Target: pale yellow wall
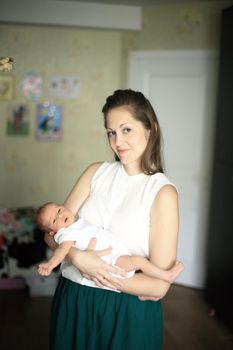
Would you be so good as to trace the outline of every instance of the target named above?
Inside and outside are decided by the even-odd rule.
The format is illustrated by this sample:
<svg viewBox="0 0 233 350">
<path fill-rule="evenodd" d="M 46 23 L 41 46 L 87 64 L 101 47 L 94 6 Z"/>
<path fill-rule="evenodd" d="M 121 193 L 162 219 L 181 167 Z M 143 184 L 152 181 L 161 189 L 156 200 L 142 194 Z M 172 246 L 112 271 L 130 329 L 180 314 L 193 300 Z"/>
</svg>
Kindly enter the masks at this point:
<svg viewBox="0 0 233 350">
<path fill-rule="evenodd" d="M 140 50 L 176 50 L 180 49 L 184 50 L 193 49 L 211 49 L 218 50 L 219 46 L 220 33 L 221 13 L 222 9 L 226 8 L 233 5 L 233 0 L 228 0 L 205 2 L 201 2 L 197 1 L 188 3 L 183 2 L 175 4 L 151 6 L 143 8 L 143 29 L 139 32 L 125 32 L 123 39 L 123 52 L 122 79 L 126 85 L 127 69 L 127 63 L 130 52 Z"/>
<path fill-rule="evenodd" d="M 63 201 L 76 179 L 84 168 L 91 162 L 113 158 L 108 148 L 102 123 L 101 108 L 107 95 L 117 88 L 127 86 L 127 61 L 130 52 L 136 50 L 189 49 L 218 49 L 219 44 L 220 22 L 221 9 L 233 4 L 233 1 L 224 1 L 220 3 L 213 2 L 184 4 L 148 7 L 143 9 L 143 29 L 139 32 L 126 32 L 102 30 L 86 30 L 75 28 L 68 28 L 9 25 L 0 25 L 0 56 L 8 55 L 13 57 L 15 61 L 15 67 L 13 73 L 15 80 L 15 98 L 11 102 L 27 102 L 21 91 L 21 83 L 23 78 L 28 72 L 33 71 L 40 73 L 44 79 L 45 87 L 40 103 L 48 99 L 48 78 L 53 75 L 79 75 L 81 80 L 81 97 L 77 100 L 54 99 L 49 98 L 49 102 L 61 103 L 64 107 L 64 141 L 52 143 L 35 141 L 34 135 L 35 127 L 35 102 L 29 102 L 31 129 L 29 137 L 9 137 L 5 136 L 6 109 L 9 102 L 0 101 L 0 206 L 13 206 L 38 205 L 48 200 Z M 185 19 L 191 26 L 191 30 L 186 30 Z"/>
<path fill-rule="evenodd" d="M 0 101 L 0 206 L 13 206 L 38 205 L 48 200 L 63 201 L 65 197 L 84 168 L 91 162 L 113 158 L 108 149 L 102 121 L 101 109 L 106 97 L 115 89 L 120 87 L 121 49 L 122 42 L 121 33 L 114 31 L 86 30 L 67 28 L 9 25 L 0 25 L 0 56 L 10 56 L 14 58 L 15 66 L 12 73 L 15 79 L 15 98 L 11 101 Z M 54 142 L 36 141 L 34 136 L 35 128 L 35 102 L 28 102 L 22 93 L 22 80 L 29 71 L 37 72 L 42 75 L 45 85 L 43 95 L 39 102 L 48 101 L 64 105 L 64 139 L 60 142 Z M 28 103 L 30 110 L 30 121 L 31 131 L 28 137 L 10 137 L 5 135 L 6 114 L 8 103 Z M 72 100 L 53 98 L 48 97 L 48 78 L 54 75 L 80 75 L 81 87 L 81 94 L 79 100 Z"/>
</svg>

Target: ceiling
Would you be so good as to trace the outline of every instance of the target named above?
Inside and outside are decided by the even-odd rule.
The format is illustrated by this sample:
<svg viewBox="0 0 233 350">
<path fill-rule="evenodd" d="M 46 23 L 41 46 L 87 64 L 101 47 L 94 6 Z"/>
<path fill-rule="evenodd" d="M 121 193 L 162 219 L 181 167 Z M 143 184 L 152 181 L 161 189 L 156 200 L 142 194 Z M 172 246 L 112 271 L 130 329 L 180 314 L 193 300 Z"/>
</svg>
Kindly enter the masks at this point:
<svg viewBox="0 0 233 350">
<path fill-rule="evenodd" d="M 56 0 L 59 1 L 76 1 L 81 2 L 98 3 L 116 5 L 122 5 L 141 6 L 149 6 L 154 5 L 171 4 L 184 3 L 213 2 L 221 2 L 224 0 Z"/>
</svg>

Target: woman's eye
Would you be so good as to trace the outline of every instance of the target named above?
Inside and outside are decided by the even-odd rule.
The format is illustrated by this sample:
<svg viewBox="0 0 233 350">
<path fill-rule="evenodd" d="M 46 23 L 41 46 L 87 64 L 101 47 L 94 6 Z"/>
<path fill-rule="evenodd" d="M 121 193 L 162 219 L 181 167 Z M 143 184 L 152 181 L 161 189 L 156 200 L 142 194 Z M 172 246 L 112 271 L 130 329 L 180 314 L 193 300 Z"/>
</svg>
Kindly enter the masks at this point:
<svg viewBox="0 0 233 350">
<path fill-rule="evenodd" d="M 124 128 L 123 131 L 124 134 L 128 134 L 131 130 L 130 128 Z"/>
<path fill-rule="evenodd" d="M 55 218 L 53 221 L 53 224 L 55 224 L 56 220 Z"/>
<path fill-rule="evenodd" d="M 58 215 L 61 211 L 61 208 L 58 209 Z"/>
<path fill-rule="evenodd" d="M 114 135 L 116 133 L 113 131 L 108 131 L 107 134 L 108 137 L 110 137 Z"/>
</svg>

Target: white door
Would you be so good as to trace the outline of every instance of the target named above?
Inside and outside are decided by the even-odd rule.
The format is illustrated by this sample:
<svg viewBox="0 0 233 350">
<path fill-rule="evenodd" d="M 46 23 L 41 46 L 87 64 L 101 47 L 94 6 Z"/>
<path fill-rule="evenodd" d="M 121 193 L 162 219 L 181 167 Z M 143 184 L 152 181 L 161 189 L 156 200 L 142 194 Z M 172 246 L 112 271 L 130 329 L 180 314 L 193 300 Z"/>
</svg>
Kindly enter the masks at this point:
<svg viewBox="0 0 233 350">
<path fill-rule="evenodd" d="M 178 251 L 178 259 L 184 262 L 185 270 L 176 282 L 185 285 L 202 288 L 205 282 L 205 262 L 206 242 L 208 219 L 208 206 L 212 165 L 214 123 L 215 123 L 217 67 L 217 57 L 215 53 L 203 51 L 150 51 L 148 52 L 135 52 L 131 54 L 128 70 L 129 74 L 128 81 L 129 88 L 141 91 L 149 98 L 155 110 L 162 129 L 164 144 L 165 174 L 178 186 L 180 209 L 180 231 Z"/>
</svg>

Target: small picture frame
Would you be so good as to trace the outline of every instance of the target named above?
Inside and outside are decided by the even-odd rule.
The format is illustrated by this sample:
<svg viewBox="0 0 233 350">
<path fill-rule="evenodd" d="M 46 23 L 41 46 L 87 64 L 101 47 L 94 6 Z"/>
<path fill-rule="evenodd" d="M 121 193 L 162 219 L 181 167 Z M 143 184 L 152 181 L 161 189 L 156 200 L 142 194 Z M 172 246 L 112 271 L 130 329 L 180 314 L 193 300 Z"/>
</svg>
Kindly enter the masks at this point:
<svg viewBox="0 0 233 350">
<path fill-rule="evenodd" d="M 0 100 L 12 100 L 13 98 L 13 76 L 11 75 L 2 75 L 1 73 L 0 78 Z"/>
<path fill-rule="evenodd" d="M 49 95 L 52 97 L 68 99 L 78 99 L 80 95 L 80 77 L 78 76 L 54 76 L 50 78 L 49 89 Z"/>
<path fill-rule="evenodd" d="M 10 104 L 8 107 L 7 121 L 6 126 L 6 135 L 9 136 L 28 136 L 29 134 L 29 113 L 28 106 L 24 104 Z"/>
<path fill-rule="evenodd" d="M 54 104 L 46 103 L 41 104 L 37 104 L 36 111 L 36 140 L 45 141 L 61 141 L 63 134 L 62 116 L 63 118 L 63 110 L 62 106 Z"/>
<path fill-rule="evenodd" d="M 23 93 L 27 100 L 31 101 L 35 101 L 39 100 L 42 94 L 42 90 L 43 82 L 42 76 L 40 74 L 33 72 L 29 72 L 24 78 L 22 84 Z"/>
</svg>

